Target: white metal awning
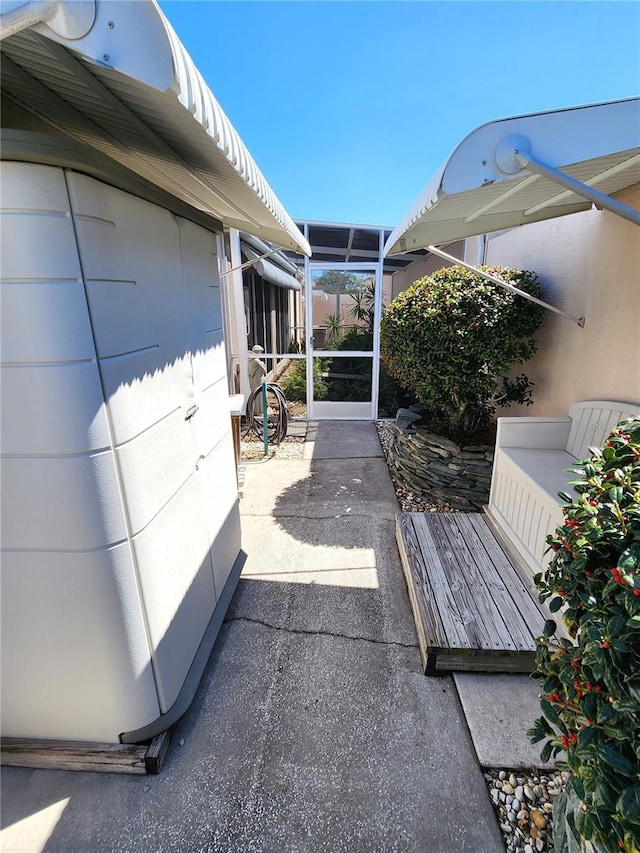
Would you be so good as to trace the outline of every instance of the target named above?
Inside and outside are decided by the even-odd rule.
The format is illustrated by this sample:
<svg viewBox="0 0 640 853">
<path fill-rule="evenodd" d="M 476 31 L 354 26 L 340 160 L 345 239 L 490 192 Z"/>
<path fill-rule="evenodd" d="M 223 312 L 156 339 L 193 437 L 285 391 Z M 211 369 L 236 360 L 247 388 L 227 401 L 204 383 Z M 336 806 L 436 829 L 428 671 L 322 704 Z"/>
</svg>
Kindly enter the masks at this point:
<svg viewBox="0 0 640 853">
<path fill-rule="evenodd" d="M 2 3 L 2 88 L 15 102 L 46 121 L 54 129 L 95 150 L 187 204 L 230 226 L 309 256 L 309 244 L 285 211 L 173 30 L 155 0 L 41 0 L 27 3 L 10 1 Z"/>
<path fill-rule="evenodd" d="M 276 264 L 264 257 L 259 256 L 256 251 L 241 240 L 240 244 L 242 256 L 248 261 L 254 262 L 250 265 L 257 272 L 259 276 L 277 286 L 286 289 L 297 291 L 301 291 L 301 283 L 293 276 Z"/>
<path fill-rule="evenodd" d="M 287 257 L 283 251 L 274 251 L 276 247 L 261 240 L 252 235 L 241 233 L 240 240 L 253 249 L 256 254 L 261 256 L 270 257 L 282 268 L 295 278 L 299 270 Z"/>
<path fill-rule="evenodd" d="M 588 209 L 594 202 L 640 224 L 640 214 L 609 196 L 640 181 L 640 98 L 629 99 L 499 120 L 478 127 L 462 141 L 435 175 L 385 242 L 385 255 L 404 253 Z"/>
</svg>

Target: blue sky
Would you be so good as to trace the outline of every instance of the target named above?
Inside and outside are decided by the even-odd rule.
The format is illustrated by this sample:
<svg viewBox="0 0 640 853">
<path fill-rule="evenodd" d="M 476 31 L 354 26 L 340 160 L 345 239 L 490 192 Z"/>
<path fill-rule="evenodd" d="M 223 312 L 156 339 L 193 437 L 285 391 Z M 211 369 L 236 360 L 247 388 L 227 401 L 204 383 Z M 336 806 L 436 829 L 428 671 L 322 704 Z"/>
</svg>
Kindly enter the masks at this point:
<svg viewBox="0 0 640 853">
<path fill-rule="evenodd" d="M 294 218 L 395 226 L 442 161 L 465 135 L 482 123 L 507 116 L 637 95 L 640 88 L 640 2 L 454 2 L 391 2 L 290 0 L 286 2 L 160 0 L 160 5 L 278 197 Z"/>
</svg>

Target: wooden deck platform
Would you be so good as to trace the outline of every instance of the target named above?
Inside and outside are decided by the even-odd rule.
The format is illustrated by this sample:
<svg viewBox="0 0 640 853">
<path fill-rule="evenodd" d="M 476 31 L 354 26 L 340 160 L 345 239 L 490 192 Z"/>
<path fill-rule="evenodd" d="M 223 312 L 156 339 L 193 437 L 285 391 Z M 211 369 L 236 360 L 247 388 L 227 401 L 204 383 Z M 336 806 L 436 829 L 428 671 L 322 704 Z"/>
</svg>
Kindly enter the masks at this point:
<svg viewBox="0 0 640 853">
<path fill-rule="evenodd" d="M 495 537 L 487 520 L 481 513 L 402 513 L 396 516 L 396 534 L 412 607 L 425 673 L 430 675 L 453 671 L 531 672 L 534 668 L 535 639 L 542 634 L 545 620 L 552 617 L 538 601 L 537 592 L 525 579 Z"/>
</svg>

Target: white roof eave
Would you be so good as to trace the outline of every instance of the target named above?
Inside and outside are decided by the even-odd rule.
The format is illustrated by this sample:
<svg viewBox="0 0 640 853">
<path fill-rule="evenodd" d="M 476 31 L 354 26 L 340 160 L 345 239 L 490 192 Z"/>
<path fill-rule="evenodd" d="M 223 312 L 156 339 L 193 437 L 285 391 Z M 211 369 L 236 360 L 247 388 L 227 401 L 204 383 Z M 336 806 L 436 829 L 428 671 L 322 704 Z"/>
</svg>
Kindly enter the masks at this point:
<svg viewBox="0 0 640 853">
<path fill-rule="evenodd" d="M 36 24 L 31 31 L 61 45 L 89 68 L 98 85 L 103 84 L 118 100 L 125 111 L 130 111 L 146 125 L 157 140 L 158 158 L 150 162 L 147 179 L 228 225 L 306 255 L 312 254 L 308 243 L 278 199 L 194 64 L 155 0 L 95 0 L 95 22 L 89 32 L 79 38 L 65 38 L 44 23 Z M 84 113 L 92 124 L 100 124 L 99 110 L 92 112 L 90 98 L 83 99 L 82 85 L 75 94 L 68 87 L 62 94 L 74 109 Z M 131 157 L 147 158 L 146 142 L 136 152 L 133 131 L 130 138 L 117 137 L 115 128 L 103 120 L 101 126 Z M 48 80 L 46 63 L 39 62 L 30 67 L 21 66 L 45 85 L 56 87 L 55 67 Z M 6 38 L 2 45 L 9 51 L 20 35 Z M 33 55 L 33 41 L 25 53 L 27 60 Z"/>
<path fill-rule="evenodd" d="M 462 140 L 421 193 L 385 243 L 385 255 L 394 255 L 588 209 L 592 203 L 581 196 L 560 187 L 551 179 L 524 167 L 514 169 L 503 157 L 504 148 L 522 147 L 547 164 L 608 195 L 640 181 L 640 99 L 636 98 L 494 121 L 479 127 Z"/>
</svg>

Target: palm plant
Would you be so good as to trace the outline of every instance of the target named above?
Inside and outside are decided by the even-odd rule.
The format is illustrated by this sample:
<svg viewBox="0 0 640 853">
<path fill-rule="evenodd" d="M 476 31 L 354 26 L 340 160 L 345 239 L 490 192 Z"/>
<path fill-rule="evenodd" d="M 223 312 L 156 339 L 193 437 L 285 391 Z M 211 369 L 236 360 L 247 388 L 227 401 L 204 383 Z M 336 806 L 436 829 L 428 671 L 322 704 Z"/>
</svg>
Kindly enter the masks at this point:
<svg viewBox="0 0 640 853">
<path fill-rule="evenodd" d="M 342 326 L 340 315 L 330 314 L 325 316 L 325 323 L 328 329 L 327 336 L 327 340 L 330 347 L 337 347 L 340 342 Z"/>
<path fill-rule="evenodd" d="M 373 332 L 373 326 L 375 307 L 375 282 L 372 280 L 368 280 L 365 285 L 364 289 L 349 294 L 354 303 L 350 310 L 350 316 L 354 318 L 358 323 L 363 324 L 366 331 Z"/>
</svg>

